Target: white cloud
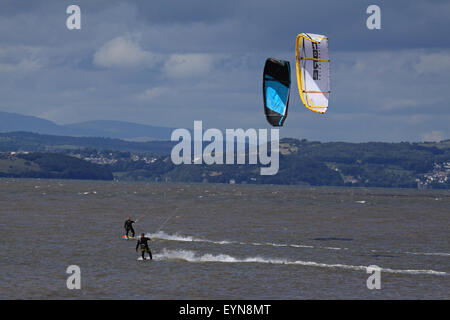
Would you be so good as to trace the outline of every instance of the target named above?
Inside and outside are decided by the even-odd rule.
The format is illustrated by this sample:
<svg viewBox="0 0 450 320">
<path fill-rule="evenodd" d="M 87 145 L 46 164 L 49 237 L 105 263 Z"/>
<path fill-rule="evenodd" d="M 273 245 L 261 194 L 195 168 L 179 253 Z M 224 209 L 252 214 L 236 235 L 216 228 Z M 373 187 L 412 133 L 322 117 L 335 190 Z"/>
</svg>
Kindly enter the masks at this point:
<svg viewBox="0 0 450 320">
<path fill-rule="evenodd" d="M 165 62 L 163 70 L 168 77 L 175 78 L 181 78 L 197 76 L 203 75 L 208 73 L 212 70 L 214 62 L 214 56 L 207 54 L 190 53 L 188 54 L 177 54 L 171 55 L 167 61 Z"/>
<path fill-rule="evenodd" d="M 425 53 L 419 55 L 419 61 L 414 67 L 416 71 L 420 74 L 435 74 L 446 73 L 450 72 L 450 54 L 446 52 L 440 52 L 436 53 Z"/>
<path fill-rule="evenodd" d="M 169 88 L 161 87 L 156 87 L 145 90 L 143 93 L 142 93 L 137 96 L 137 99 L 141 101 L 147 102 L 152 101 L 166 94 L 168 94 L 169 90 Z"/>
<path fill-rule="evenodd" d="M 338 52 L 334 54 L 331 67 L 331 83 L 332 87 L 331 110 L 333 105 L 339 105 L 343 111 L 352 112 L 361 110 L 365 112 L 377 113 L 381 111 L 389 111 L 403 113 L 408 111 L 419 112 L 448 113 L 448 81 L 450 81 L 450 55 L 443 50 L 409 49 L 407 50 L 372 52 Z"/>
<path fill-rule="evenodd" d="M 3 72 L 21 73 L 32 72 L 39 70 L 41 66 L 37 61 L 29 59 L 24 59 L 16 63 L 0 63 L 0 73 Z"/>
<path fill-rule="evenodd" d="M 156 62 L 157 56 L 149 51 L 143 49 L 135 38 L 128 36 L 121 36 L 111 40 L 101 47 L 94 55 L 94 64 L 103 67 L 117 67 L 121 68 L 142 66 L 143 67 L 152 67 Z"/>
<path fill-rule="evenodd" d="M 422 137 L 422 141 L 431 142 L 438 142 L 445 139 L 444 138 L 443 133 L 439 131 L 433 131 L 428 133 L 422 134 L 421 139 Z"/>
<path fill-rule="evenodd" d="M 420 104 L 417 100 L 405 98 L 401 98 L 399 99 L 387 99 L 384 103 L 380 108 L 380 110 L 391 110 L 402 109 L 420 106 Z"/>
<path fill-rule="evenodd" d="M 46 59 L 43 56 L 42 48 L 29 46 L 14 46 L 0 49 L 0 72 L 19 73 L 25 73 L 37 71 L 43 67 Z"/>
</svg>

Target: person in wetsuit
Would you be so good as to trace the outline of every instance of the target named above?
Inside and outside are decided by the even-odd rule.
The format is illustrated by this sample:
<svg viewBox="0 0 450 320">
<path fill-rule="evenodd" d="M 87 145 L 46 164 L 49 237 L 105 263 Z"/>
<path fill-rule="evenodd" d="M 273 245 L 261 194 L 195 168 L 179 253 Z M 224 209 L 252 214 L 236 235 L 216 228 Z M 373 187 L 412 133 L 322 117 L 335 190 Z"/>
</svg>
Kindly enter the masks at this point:
<svg viewBox="0 0 450 320">
<path fill-rule="evenodd" d="M 138 252 L 138 248 L 140 247 L 141 249 L 142 259 L 146 261 L 145 254 L 146 253 L 150 254 L 149 255 L 150 260 L 152 260 L 152 254 L 149 247 L 148 243 L 151 239 L 147 237 L 145 237 L 144 233 L 141 233 L 141 235 L 138 240 L 136 246 L 136 252 Z"/>
<path fill-rule="evenodd" d="M 132 224 L 136 222 L 132 220 L 128 216 L 127 219 L 124 224 L 124 227 L 126 232 L 125 234 L 127 238 L 130 230 L 133 238 L 135 236 L 135 232 L 132 225 Z"/>
</svg>

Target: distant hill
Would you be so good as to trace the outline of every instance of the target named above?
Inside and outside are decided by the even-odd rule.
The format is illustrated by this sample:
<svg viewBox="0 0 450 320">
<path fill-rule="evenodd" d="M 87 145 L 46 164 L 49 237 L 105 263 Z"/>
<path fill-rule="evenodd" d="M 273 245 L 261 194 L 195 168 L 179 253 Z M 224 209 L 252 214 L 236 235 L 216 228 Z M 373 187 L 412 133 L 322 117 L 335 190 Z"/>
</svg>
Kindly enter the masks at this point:
<svg viewBox="0 0 450 320">
<path fill-rule="evenodd" d="M 6 133 L 0 133 L 0 152 L 65 152 L 78 149 L 93 148 L 101 150 L 115 150 L 142 153 L 165 154 L 169 154 L 176 142 L 166 141 L 158 141 L 136 142 L 117 139 L 97 137 L 77 137 L 40 134 L 28 132 L 10 132 Z"/>
<path fill-rule="evenodd" d="M 162 127 L 139 124 L 129 122 L 119 121 L 100 120 L 69 124 L 65 125 L 59 125 L 51 121 L 43 119 L 38 117 L 21 115 L 16 113 L 0 112 L 0 132 L 15 132 L 19 131 L 30 132 L 49 135 L 56 135 L 82 137 L 101 137 L 123 139 L 137 141 L 166 140 L 170 140 L 171 133 L 173 128 Z"/>
<path fill-rule="evenodd" d="M 127 122 L 119 121 L 98 120 L 96 121 L 91 121 L 66 125 L 64 127 L 72 131 L 73 136 L 75 132 L 79 136 L 102 137 L 133 140 L 137 141 L 160 140 L 170 140 L 171 134 L 173 130 L 172 128 L 151 126 Z"/>
<path fill-rule="evenodd" d="M 0 132 L 5 132 L 24 131 L 56 135 L 61 135 L 66 133 L 65 128 L 52 122 L 41 118 L 30 116 L 22 115 L 14 113 L 0 112 Z"/>
</svg>

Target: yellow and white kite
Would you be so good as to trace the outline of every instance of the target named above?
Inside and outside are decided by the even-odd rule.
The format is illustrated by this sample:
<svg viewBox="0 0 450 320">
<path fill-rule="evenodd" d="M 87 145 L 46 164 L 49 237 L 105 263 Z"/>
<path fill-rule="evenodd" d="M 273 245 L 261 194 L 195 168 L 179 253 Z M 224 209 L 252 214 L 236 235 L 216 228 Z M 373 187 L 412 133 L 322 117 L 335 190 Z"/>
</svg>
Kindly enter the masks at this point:
<svg viewBox="0 0 450 320">
<path fill-rule="evenodd" d="M 307 33 L 302 33 L 297 36 L 296 43 L 296 59 L 297 79 L 299 94 L 304 105 L 311 110 L 322 114 L 327 111 L 330 91 L 329 62 L 328 38 L 326 36 Z"/>
</svg>

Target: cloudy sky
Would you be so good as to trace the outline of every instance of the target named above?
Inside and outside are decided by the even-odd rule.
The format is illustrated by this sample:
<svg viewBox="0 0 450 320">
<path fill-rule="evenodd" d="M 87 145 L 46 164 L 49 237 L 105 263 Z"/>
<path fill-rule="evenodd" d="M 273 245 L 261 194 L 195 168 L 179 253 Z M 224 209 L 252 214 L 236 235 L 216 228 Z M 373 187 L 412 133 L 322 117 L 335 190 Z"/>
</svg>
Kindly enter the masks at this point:
<svg viewBox="0 0 450 320">
<path fill-rule="evenodd" d="M 160 126 L 193 128 L 193 120 L 203 120 L 203 128 L 268 128 L 263 111 L 262 96 L 262 70 L 266 57 L 273 57 L 288 60 L 295 66 L 295 38 L 298 33 L 308 32 L 328 35 L 331 58 L 331 93 L 329 109 L 325 115 L 313 113 L 301 105 L 294 73 L 292 79 L 291 100 L 288 117 L 279 135 L 321 141 L 415 141 L 449 139 L 450 132 L 450 2 L 437 0 L 419 1 L 310 0 L 280 1 L 252 0 L 226 1 L 204 0 L 121 1 L 111 0 L 56 0 L 40 1 L 0 0 L 0 111 L 13 112 L 41 117 L 62 124 L 91 120 L 120 120 Z M 366 25 L 366 9 L 372 3 L 381 7 L 382 30 L 367 30 Z M 75 3 L 81 7 L 81 30 L 68 30 L 66 26 L 66 7 Z"/>
</svg>

